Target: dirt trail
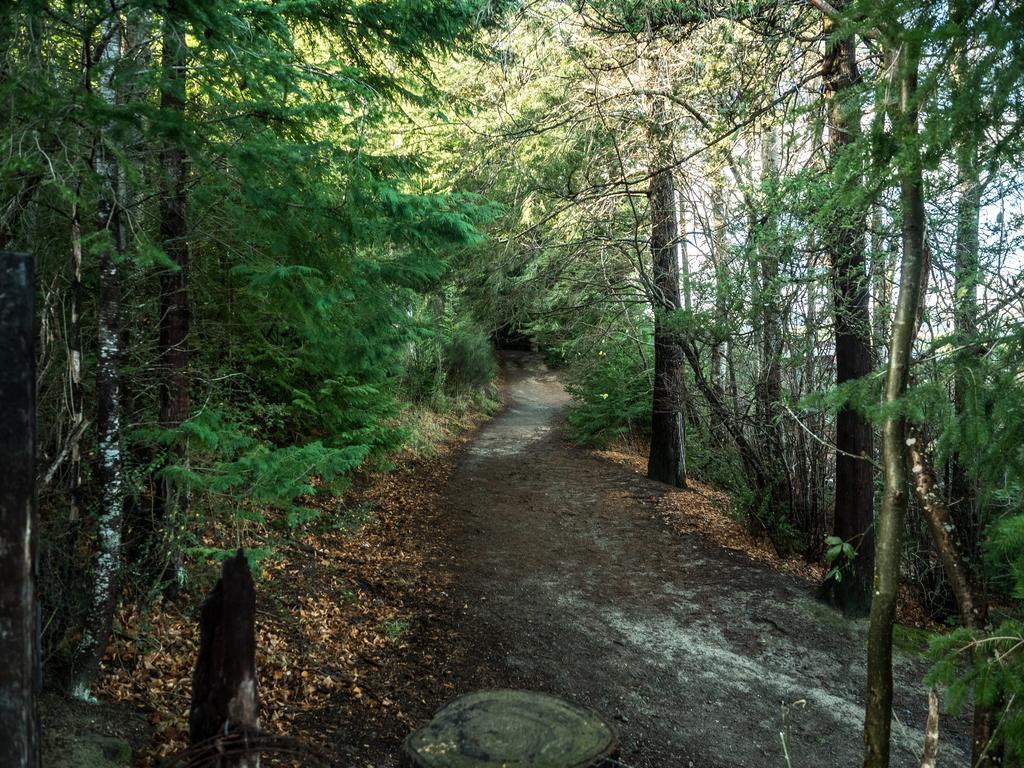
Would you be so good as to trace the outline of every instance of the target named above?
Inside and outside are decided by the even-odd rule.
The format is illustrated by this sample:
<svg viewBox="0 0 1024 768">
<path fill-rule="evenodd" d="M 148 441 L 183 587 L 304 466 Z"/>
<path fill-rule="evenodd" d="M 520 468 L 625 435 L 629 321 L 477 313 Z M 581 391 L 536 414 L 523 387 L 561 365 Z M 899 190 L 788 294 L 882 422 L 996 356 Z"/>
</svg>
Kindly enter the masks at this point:
<svg viewBox="0 0 1024 768">
<path fill-rule="evenodd" d="M 622 761 L 636 767 L 713 766 L 785 766 L 780 732 L 787 720 L 792 766 L 860 766 L 865 644 L 863 622 L 850 623 L 816 601 L 807 583 L 770 570 L 701 538 L 672 533 L 656 514 L 652 503 L 665 488 L 567 443 L 561 431 L 568 398 L 557 378 L 530 355 L 512 355 L 506 360 L 508 407 L 474 439 L 447 491 L 452 532 L 446 557 L 459 582 L 460 631 L 468 652 L 461 675 L 466 687 L 511 686 L 548 691 L 592 707 L 618 723 L 623 744 Z M 894 766 L 916 765 L 925 708 L 921 661 L 900 656 L 898 660 Z M 943 718 L 942 764 L 966 765 L 964 723 Z"/>
</svg>

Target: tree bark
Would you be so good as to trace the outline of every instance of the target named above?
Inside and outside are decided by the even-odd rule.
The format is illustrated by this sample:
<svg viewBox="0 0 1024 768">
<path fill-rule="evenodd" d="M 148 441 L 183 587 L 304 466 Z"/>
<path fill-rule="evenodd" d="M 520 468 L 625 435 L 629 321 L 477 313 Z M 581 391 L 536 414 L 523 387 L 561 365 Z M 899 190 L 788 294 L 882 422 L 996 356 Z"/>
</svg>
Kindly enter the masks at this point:
<svg viewBox="0 0 1024 768">
<path fill-rule="evenodd" d="M 957 344 L 967 345 L 963 363 L 957 366 L 954 378 L 954 405 L 956 417 L 963 422 L 970 417 L 968 403 L 972 390 L 973 368 L 982 351 L 974 343 L 977 338 L 978 311 L 977 290 L 980 269 L 979 248 L 979 222 L 982 192 L 978 164 L 978 137 L 969 132 L 956 148 L 958 187 L 954 277 L 954 331 Z M 982 523 L 978 501 L 977 482 L 968 466 L 969 460 L 961 450 L 952 455 L 950 470 L 950 510 L 954 524 L 958 527 L 965 557 L 972 562 L 979 558 Z M 961 49 L 954 62 L 953 80 L 954 100 L 967 103 L 963 114 L 973 114 L 980 109 L 976 95 L 966 78 L 970 65 L 966 52 Z M 957 0 L 951 4 L 952 20 L 961 25 L 967 23 L 971 12 L 970 2 Z"/>
<path fill-rule="evenodd" d="M 857 198 L 862 181 L 858 170 L 847 167 L 843 153 L 859 136 L 861 112 L 853 91 L 861 80 L 856 61 L 856 44 L 853 35 L 836 40 L 830 39 L 837 24 L 827 16 L 823 24 L 827 47 L 822 84 L 828 104 L 828 150 L 832 183 L 831 210 L 825 232 L 825 247 L 831 266 L 833 283 L 836 363 L 836 383 L 840 385 L 866 376 L 872 371 L 871 326 L 864 229 L 865 215 Z M 853 545 L 856 557 L 840 569 L 840 579 L 829 581 L 830 600 L 847 613 L 865 616 L 871 603 L 871 583 L 874 563 L 873 429 L 865 415 L 847 402 L 836 415 L 835 493 L 833 535 Z"/>
<path fill-rule="evenodd" d="M 719 327 L 714 329 L 714 340 L 711 350 L 711 382 L 720 392 L 725 393 L 726 362 L 723 348 L 724 344 L 720 338 L 721 328 L 725 325 L 728 273 L 727 267 L 726 226 L 726 205 L 723 173 L 715 173 L 711 194 L 712 257 L 715 276 L 715 318 Z"/>
<path fill-rule="evenodd" d="M 868 663 L 864 735 L 866 768 L 889 768 L 892 709 L 892 634 L 899 584 L 901 541 L 907 505 L 906 427 L 904 418 L 890 411 L 882 426 L 882 457 L 884 473 L 884 488 L 876 538 L 876 555 L 868 637 Z M 919 52 L 918 43 L 907 42 L 897 61 L 900 85 L 900 102 L 893 121 L 905 158 L 899 172 L 903 246 L 900 287 L 889 350 L 884 402 L 892 408 L 906 393 L 913 344 L 916 335 L 924 253 L 925 219 L 921 160 L 918 145 L 917 85 Z"/>
<path fill-rule="evenodd" d="M 653 172 L 648 191 L 651 216 L 652 286 L 652 304 L 654 311 L 654 374 L 651 422 L 651 436 L 648 469 L 648 478 L 682 488 L 686 488 L 685 431 L 683 407 L 682 351 L 677 333 L 667 327 L 667 316 L 681 308 L 676 242 L 678 230 L 674 182 L 671 170 L 663 169 Z"/>
<path fill-rule="evenodd" d="M 121 562 L 121 534 L 124 500 L 120 383 L 119 364 L 121 355 L 120 332 L 121 286 L 118 251 L 123 247 L 122 214 L 118 198 L 121 185 L 121 172 L 117 162 L 101 135 L 97 142 L 95 168 L 101 186 L 96 212 L 97 228 L 106 234 L 98 259 L 99 276 L 98 299 L 98 345 L 96 381 L 98 449 L 97 454 L 97 473 L 101 491 L 96 555 L 94 564 L 92 604 L 78 651 L 72 683 L 72 696 L 84 699 L 91 699 L 90 686 L 98 671 L 110 632 L 116 599 Z M 114 70 L 121 55 L 121 27 L 119 19 L 112 15 L 103 23 L 100 94 L 111 106 L 117 102 L 114 86 Z"/>
<path fill-rule="evenodd" d="M 80 510 L 81 464 L 80 442 L 85 419 L 84 410 L 83 371 L 82 300 L 82 243 L 78 201 L 75 201 L 72 212 L 72 280 L 70 288 L 70 323 L 68 345 L 68 405 L 70 417 L 70 456 L 69 521 L 74 522 L 78 520 Z"/>
<path fill-rule="evenodd" d="M 180 142 L 168 137 L 161 151 L 160 234 L 164 252 L 174 266 L 160 273 L 160 307 L 158 356 L 160 368 L 159 419 L 162 428 L 175 429 L 190 416 L 188 341 L 190 318 L 188 286 L 189 250 L 187 237 L 186 196 L 187 156 Z M 163 27 L 161 108 L 172 116 L 178 127 L 184 121 L 187 50 L 175 3 L 170 2 Z M 179 531 L 187 515 L 189 502 L 188 489 L 164 475 L 157 480 L 158 493 L 156 519 L 163 529 L 169 549 L 167 554 L 179 581 L 181 576 Z M 186 465 L 188 460 L 186 446 L 176 443 L 169 447 L 164 465 Z"/>
<path fill-rule="evenodd" d="M 758 254 L 758 265 L 760 269 L 761 305 L 761 372 L 758 402 L 758 422 L 766 437 L 766 448 L 770 455 L 782 456 L 784 448 L 780 414 L 781 391 L 782 315 L 779 278 L 780 270 L 780 249 L 784 247 L 780 241 L 778 216 L 771 210 L 759 228 L 770 235 L 767 239 L 762 236 Z M 762 183 L 778 184 L 780 169 L 778 138 L 774 129 L 767 129 L 762 136 Z"/>
<path fill-rule="evenodd" d="M 0 660 L 0 765 L 16 768 L 38 768 L 40 764 L 38 719 L 36 705 L 39 682 L 39 619 L 37 607 L 37 519 L 35 483 L 36 379 L 34 353 L 34 263 L 29 255 L 0 252 L 0 379 L 0 407 L 4 412 L 0 424 L 0 553 Z"/>
<path fill-rule="evenodd" d="M 935 688 L 930 688 L 928 698 L 928 713 L 926 722 L 925 737 L 920 768 L 936 768 L 937 764 L 939 737 L 939 699 Z"/>
<path fill-rule="evenodd" d="M 972 561 L 962 540 L 962 529 L 955 525 L 951 512 L 938 492 L 931 452 L 922 434 L 913 428 L 907 441 L 908 457 L 915 494 L 932 536 L 942 565 L 955 597 L 962 626 L 973 631 L 984 631 L 988 624 L 988 607 L 971 566 Z M 976 704 L 973 719 L 972 755 L 971 764 L 974 768 L 993 768 L 1002 764 L 1002 749 L 992 744 L 998 721 L 999 706 L 981 706 Z M 984 656 L 988 653 L 980 648 L 974 652 Z"/>
</svg>

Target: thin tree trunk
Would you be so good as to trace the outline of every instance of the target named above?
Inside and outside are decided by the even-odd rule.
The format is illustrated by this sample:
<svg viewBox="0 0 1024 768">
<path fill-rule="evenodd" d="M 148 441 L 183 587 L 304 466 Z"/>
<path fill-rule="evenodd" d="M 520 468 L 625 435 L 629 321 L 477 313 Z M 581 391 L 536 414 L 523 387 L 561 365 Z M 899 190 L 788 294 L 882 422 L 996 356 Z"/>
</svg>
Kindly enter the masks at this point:
<svg viewBox="0 0 1024 768">
<path fill-rule="evenodd" d="M 935 688 L 930 688 L 928 699 L 928 712 L 926 724 L 925 737 L 920 768 L 936 768 L 937 764 L 939 737 L 939 699 Z"/>
<path fill-rule="evenodd" d="M 683 386 L 682 371 L 683 359 L 677 332 L 666 327 L 667 316 L 681 308 L 678 261 L 676 255 L 677 223 L 674 181 L 670 170 L 663 169 L 653 172 L 649 190 L 652 232 L 651 240 L 654 323 L 655 372 L 653 390 L 648 478 L 682 488 L 686 488 L 685 429 L 683 414 Z"/>
<path fill-rule="evenodd" d="M 190 402 L 187 346 L 190 321 L 188 286 L 189 256 L 186 214 L 186 153 L 179 140 L 166 139 L 161 152 L 160 233 L 164 251 L 175 268 L 163 270 L 160 277 L 159 357 L 160 365 L 159 415 L 160 425 L 167 429 L 174 429 L 190 417 Z M 173 2 L 168 7 L 163 29 L 161 108 L 171 115 L 178 124 L 184 121 L 186 90 L 185 68 L 187 55 L 184 33 Z M 168 556 L 179 582 L 181 574 L 179 531 L 187 515 L 189 499 L 187 488 L 164 474 L 158 481 L 158 506 L 156 519 L 162 525 L 169 548 Z M 169 449 L 165 465 L 186 465 L 188 460 L 185 445 L 177 444 Z"/>
<path fill-rule="evenodd" d="M 814 440 L 802 432 L 800 438 L 806 458 L 806 495 L 805 504 L 811 517 L 810 546 L 808 556 L 818 558 L 822 556 L 829 523 L 826 514 L 824 486 L 824 452 Z M 808 234 L 807 245 L 808 255 L 806 267 L 808 277 L 806 299 L 807 305 L 804 332 L 804 357 L 803 384 L 800 396 L 817 390 L 818 367 L 817 362 L 819 327 L 816 264 L 817 244 L 813 230 Z M 810 414 L 808 418 L 811 430 L 819 434 L 823 429 L 823 419 L 818 414 Z"/>
<path fill-rule="evenodd" d="M 783 447 L 779 409 L 782 388 L 781 379 L 781 304 L 779 278 L 781 242 L 778 231 L 778 217 L 770 212 L 766 221 L 762 222 L 761 229 L 770 232 L 770 240 L 760 240 L 765 247 L 759 248 L 758 259 L 761 272 L 762 319 L 761 328 L 761 388 L 759 400 L 760 424 L 768 437 L 768 447 L 772 455 L 780 455 Z M 762 138 L 762 182 L 766 180 L 776 184 L 779 176 L 778 138 L 774 130 L 768 129 Z"/>
<path fill-rule="evenodd" d="M 98 671 L 109 635 L 115 606 L 121 561 L 121 529 L 125 491 L 123 473 L 120 379 L 119 373 L 121 280 L 119 272 L 119 256 L 115 254 L 122 242 L 122 215 L 118 200 L 121 172 L 110 150 L 101 136 L 97 143 L 95 168 L 100 184 L 100 193 L 96 212 L 98 229 L 107 234 L 99 254 L 98 325 L 98 348 L 96 378 L 98 449 L 97 456 L 97 473 L 101 489 L 97 549 L 94 566 L 92 604 L 78 651 L 71 693 L 78 698 L 91 699 L 90 686 Z M 119 18 L 111 15 L 102 27 L 105 44 L 102 43 L 100 94 L 109 105 L 117 102 L 113 80 L 114 70 L 121 55 L 121 31 Z"/>
<path fill-rule="evenodd" d="M 822 85 L 828 102 L 828 150 L 832 165 L 833 189 L 830 218 L 825 233 L 825 244 L 832 270 L 834 298 L 836 364 L 836 381 L 839 385 L 862 378 L 872 372 L 871 321 L 865 251 L 864 225 L 865 213 L 856 200 L 861 181 L 859 172 L 844 170 L 842 154 L 860 133 L 861 110 L 853 92 L 860 80 L 856 59 L 856 40 L 851 36 L 828 42 Z M 831 600 L 847 613 L 865 615 L 870 605 L 874 554 L 873 457 L 873 429 L 865 415 L 847 403 L 836 415 L 835 508 L 833 535 L 854 546 L 855 558 L 840 569 L 840 580 L 829 580 Z M 835 31 L 835 22 L 826 17 L 824 24 L 826 39 Z"/>
<path fill-rule="evenodd" d="M 70 418 L 70 455 L 69 522 L 76 522 L 80 511 L 81 467 L 80 443 L 84 419 L 83 368 L 83 345 L 81 312 L 82 290 L 82 246 L 79 208 L 77 200 L 72 209 L 72 280 L 70 288 L 70 324 L 68 346 L 68 403 Z"/>
<path fill-rule="evenodd" d="M 780 257 L 786 245 L 779 237 L 779 219 L 773 211 L 759 227 L 772 235 L 769 241 L 762 236 L 757 262 L 753 267 L 755 275 L 760 267 L 761 321 L 760 354 L 761 370 L 760 385 L 756 396 L 758 425 L 763 437 L 758 447 L 771 478 L 769 497 L 771 519 L 776 528 L 780 522 L 787 523 L 802 536 L 806 535 L 807 521 L 803 511 L 795 508 L 787 456 L 787 449 L 781 414 L 782 388 L 782 307 L 780 279 Z M 762 181 L 777 182 L 780 174 L 779 138 L 771 128 L 762 139 Z M 794 542 L 778 536 L 775 545 L 787 550 Z M 751 206 L 749 221 L 752 234 L 756 227 Z"/>
<path fill-rule="evenodd" d="M 988 624 L 988 605 L 980 589 L 962 538 L 962 529 L 955 525 L 950 509 L 944 502 L 938 491 L 931 451 L 919 430 L 911 430 L 911 436 L 907 441 L 909 462 L 915 494 L 932 536 L 942 565 L 955 597 L 962 626 L 973 631 L 984 631 Z M 1002 764 L 1002 749 L 992 744 L 998 721 L 999 706 L 981 706 L 976 704 L 973 720 L 972 756 L 971 765 L 975 768 L 993 768 Z M 986 650 L 977 649 L 975 654 L 987 656 Z"/>
<path fill-rule="evenodd" d="M 889 274 L 890 254 L 895 238 L 886 236 L 882 229 L 887 225 L 883 219 L 881 203 L 876 202 L 872 209 L 871 220 L 871 264 L 870 268 L 872 284 L 872 336 L 873 364 L 877 365 L 885 360 L 885 351 L 888 335 L 888 314 L 891 303 Z"/>
<path fill-rule="evenodd" d="M 868 663 L 864 735 L 866 768 L 889 768 L 892 709 L 892 634 L 899 584 L 901 541 L 907 505 L 906 427 L 904 418 L 890 411 L 882 426 L 882 457 L 884 473 L 884 488 L 876 538 L 876 556 L 868 638 Z M 890 343 L 884 401 L 891 407 L 904 396 L 907 387 L 912 349 L 916 334 L 924 252 L 925 219 L 921 160 L 917 143 L 918 123 L 916 99 L 919 51 L 915 43 L 907 43 L 899 56 L 900 103 L 894 122 L 900 143 L 907 157 L 900 171 L 903 252 L 899 295 Z"/>
<path fill-rule="evenodd" d="M 719 327 L 714 330 L 715 340 L 711 349 L 711 382 L 721 392 L 725 392 L 726 367 L 722 340 L 717 339 L 721 328 L 725 326 L 724 322 L 726 313 L 728 271 L 726 261 L 726 206 L 723 174 L 719 172 L 715 175 L 711 196 L 712 257 L 715 275 L 715 318 Z"/>
</svg>

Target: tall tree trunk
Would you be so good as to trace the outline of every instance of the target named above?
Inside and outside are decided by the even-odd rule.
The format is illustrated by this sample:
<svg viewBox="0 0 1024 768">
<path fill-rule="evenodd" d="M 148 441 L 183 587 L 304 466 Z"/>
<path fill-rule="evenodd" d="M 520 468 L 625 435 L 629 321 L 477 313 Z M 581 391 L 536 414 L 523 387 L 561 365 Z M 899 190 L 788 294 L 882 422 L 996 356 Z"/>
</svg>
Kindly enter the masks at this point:
<svg viewBox="0 0 1024 768">
<path fill-rule="evenodd" d="M 720 338 L 721 330 L 725 325 L 725 317 L 727 310 L 728 271 L 727 264 L 726 219 L 726 203 L 723 172 L 719 171 L 715 174 L 711 193 L 711 217 L 712 257 L 715 275 L 715 317 L 718 327 L 714 331 L 715 340 L 711 349 L 711 382 L 720 392 L 725 393 L 726 365 L 724 350 L 724 343 Z"/>
<path fill-rule="evenodd" d="M 758 425 L 764 436 L 760 448 L 773 479 L 771 497 L 772 513 L 775 520 L 786 522 L 803 536 L 807 531 L 808 522 L 804 510 L 796 509 L 791 488 L 786 439 L 782 421 L 782 388 L 783 318 L 780 273 L 780 265 L 788 255 L 788 246 L 779 231 L 779 218 L 770 203 L 767 220 L 762 223 L 761 230 L 769 232 L 770 238 L 765 239 L 762 232 L 758 256 L 761 291 L 761 385 L 757 400 L 759 415 Z M 780 178 L 780 148 L 781 134 L 770 128 L 762 138 L 762 182 L 766 180 L 774 187 Z M 794 543 L 780 538 L 776 543 L 788 548 Z"/>
<path fill-rule="evenodd" d="M 826 17 L 824 24 L 827 46 L 822 84 L 828 104 L 828 146 L 832 177 L 831 214 L 825 230 L 825 245 L 832 269 L 835 323 L 836 379 L 838 386 L 870 374 L 872 368 L 871 325 L 864 230 L 865 214 L 859 201 L 860 172 L 844 163 L 843 152 L 859 136 L 861 112 L 854 90 L 860 79 L 856 61 L 856 44 L 853 35 L 832 41 L 836 23 Z M 873 464 L 873 429 L 865 415 L 847 403 L 839 411 L 836 418 L 835 499 L 833 535 L 853 545 L 856 557 L 840 569 L 840 580 L 830 580 L 829 593 L 834 603 L 850 614 L 865 615 L 870 607 L 874 552 Z"/>
<path fill-rule="evenodd" d="M 982 192 L 977 158 L 979 138 L 969 131 L 957 147 L 956 154 L 958 185 L 954 281 L 954 330 L 957 343 L 967 347 L 963 363 L 958 365 L 954 379 L 954 404 L 956 416 L 962 423 L 970 418 L 968 405 L 974 376 L 972 369 L 981 351 L 976 345 L 978 314 L 977 288 L 979 280 L 979 220 Z M 951 456 L 950 493 L 950 510 L 967 558 L 973 562 L 979 558 L 982 522 L 978 502 L 977 484 L 968 466 L 968 458 L 958 451 Z M 966 79 L 971 65 L 962 47 L 955 59 L 953 77 L 954 100 L 967 103 L 962 114 L 973 114 L 980 109 L 975 91 Z M 964 0 L 956 0 L 950 5 L 954 22 L 964 25 L 969 19 L 973 4 Z"/>
<path fill-rule="evenodd" d="M 36 466 L 36 380 L 34 346 L 34 261 L 29 255 L 0 252 L 0 381 L 0 407 L 4 412 L 0 424 L 0 544 L 4 545 L 0 563 L 0 695 L 0 764 L 12 768 L 40 768 L 40 739 L 36 704 L 39 680 L 39 619 L 37 607 L 37 547 L 38 527 L 35 486 Z"/>
<path fill-rule="evenodd" d="M 758 264 L 760 268 L 761 300 L 761 386 L 758 400 L 759 424 L 767 436 L 767 445 L 772 455 L 779 456 L 783 447 L 781 421 L 779 412 L 782 388 L 781 376 L 782 332 L 781 325 L 782 319 L 779 277 L 780 271 L 780 253 L 784 246 L 779 236 L 779 219 L 771 209 L 761 225 L 762 234 L 758 251 Z M 778 139 L 775 129 L 767 129 L 762 138 L 762 182 L 767 181 L 774 185 L 778 182 L 780 170 Z M 762 235 L 765 231 L 770 235 L 767 239 Z"/>
<path fill-rule="evenodd" d="M 683 384 L 682 371 L 683 359 L 678 333 L 666 327 L 667 316 L 681 308 L 676 242 L 678 231 L 674 182 L 671 170 L 658 168 L 652 175 L 648 194 L 651 214 L 652 288 L 652 303 L 655 315 L 654 346 L 655 355 L 648 478 L 682 488 L 686 488 L 685 429 L 683 413 Z"/>
<path fill-rule="evenodd" d="M 904 418 L 890 410 L 882 425 L 882 455 L 884 474 L 884 488 L 876 538 L 876 555 L 868 637 L 868 663 L 864 735 L 866 768 L 889 768 L 892 710 L 892 634 L 899 584 L 901 541 L 907 505 L 906 427 Z M 899 296 L 893 325 L 883 401 L 892 408 L 904 395 L 907 387 L 912 349 L 917 330 L 924 255 L 925 218 L 921 159 L 918 147 L 917 83 L 919 52 L 918 43 L 908 42 L 898 57 L 900 100 L 893 124 L 906 158 L 900 169 L 900 181 L 903 247 Z"/>
<path fill-rule="evenodd" d="M 186 214 L 186 191 L 187 157 L 180 141 L 168 137 L 161 151 L 160 233 L 164 251 L 175 268 L 163 270 L 160 278 L 159 360 L 160 367 L 159 416 L 161 428 L 174 429 L 190 417 L 190 402 L 187 346 L 190 321 L 188 289 L 189 254 Z M 174 2 L 170 2 L 163 27 L 161 107 L 179 128 L 184 121 L 187 52 L 183 30 Z M 187 515 L 189 498 L 187 489 L 164 474 L 159 480 L 157 522 L 162 525 L 169 547 L 168 555 L 179 581 L 181 576 L 179 531 Z M 188 459 L 185 445 L 175 444 L 166 456 L 166 465 L 185 465 Z"/>
<path fill-rule="evenodd" d="M 118 251 L 123 243 L 122 216 L 118 198 L 121 185 L 121 171 L 113 154 L 101 135 L 95 153 L 95 170 L 101 187 L 96 209 L 97 229 L 106 233 L 98 260 L 99 276 L 98 299 L 98 347 L 96 380 L 98 451 L 97 456 L 97 474 L 101 490 L 96 558 L 94 563 L 92 604 L 78 652 L 72 684 L 72 694 L 78 698 L 91 698 L 90 686 L 98 671 L 109 636 L 116 599 L 121 561 L 121 533 L 125 487 L 123 473 L 120 379 L 119 375 L 121 282 Z M 121 56 L 122 26 L 115 14 L 102 24 L 100 94 L 108 104 L 115 105 L 114 70 Z"/>
</svg>

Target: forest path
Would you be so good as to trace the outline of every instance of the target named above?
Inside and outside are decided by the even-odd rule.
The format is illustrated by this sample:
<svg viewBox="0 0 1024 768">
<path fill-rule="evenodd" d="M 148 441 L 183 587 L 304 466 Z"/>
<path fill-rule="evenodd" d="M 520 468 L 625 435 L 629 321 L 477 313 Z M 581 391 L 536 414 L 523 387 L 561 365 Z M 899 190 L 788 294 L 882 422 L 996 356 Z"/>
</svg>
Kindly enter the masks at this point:
<svg viewBox="0 0 1024 768">
<path fill-rule="evenodd" d="M 508 686 L 547 691 L 591 707 L 617 723 L 623 746 L 621 759 L 630 766 L 657 768 L 696 766 L 786 766 L 780 735 L 786 704 L 792 766 L 858 766 L 862 762 L 861 732 L 866 642 L 864 622 L 849 622 L 814 599 L 811 586 L 699 537 L 674 534 L 654 511 L 653 501 L 668 489 L 566 442 L 562 432 L 568 397 L 558 380 L 533 355 L 507 354 L 507 408 L 479 432 L 452 479 L 446 496 L 451 528 L 444 566 L 456 571 L 459 625 L 468 653 L 460 676 L 469 687 Z M 894 766 L 917 765 L 925 712 L 922 662 L 898 654 Z M 944 765 L 966 765 L 964 723 L 943 717 L 941 751 Z"/>
</svg>

